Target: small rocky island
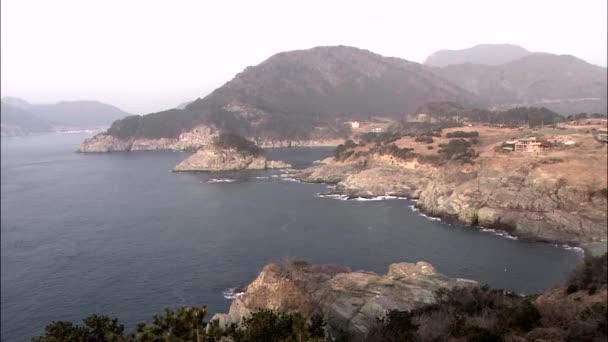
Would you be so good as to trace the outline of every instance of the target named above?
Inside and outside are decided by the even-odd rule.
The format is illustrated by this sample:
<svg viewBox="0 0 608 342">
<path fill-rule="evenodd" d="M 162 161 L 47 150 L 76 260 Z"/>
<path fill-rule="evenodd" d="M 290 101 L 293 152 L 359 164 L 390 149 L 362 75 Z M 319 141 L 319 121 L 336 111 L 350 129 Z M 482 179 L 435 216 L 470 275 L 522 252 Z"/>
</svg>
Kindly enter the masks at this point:
<svg viewBox="0 0 608 342">
<path fill-rule="evenodd" d="M 231 134 L 220 134 L 211 145 L 202 147 L 192 155 L 177 165 L 173 170 L 179 172 L 194 172 L 201 171 L 205 172 L 222 171 L 253 170 L 258 170 L 288 168 L 292 166 L 282 161 L 270 161 L 266 159 L 264 150 L 256 145 L 252 142 L 240 136 Z"/>
</svg>

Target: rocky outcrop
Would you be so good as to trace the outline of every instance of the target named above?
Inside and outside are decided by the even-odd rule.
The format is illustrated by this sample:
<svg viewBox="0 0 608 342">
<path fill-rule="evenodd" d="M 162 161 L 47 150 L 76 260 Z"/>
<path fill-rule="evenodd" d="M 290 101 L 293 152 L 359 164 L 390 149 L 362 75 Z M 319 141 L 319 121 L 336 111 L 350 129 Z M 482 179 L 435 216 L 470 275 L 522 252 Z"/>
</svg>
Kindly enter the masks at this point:
<svg viewBox="0 0 608 342">
<path fill-rule="evenodd" d="M 103 133 L 101 133 L 85 140 L 79 147 L 78 152 L 89 153 L 114 152 L 130 151 L 133 143 L 131 140 L 123 140 L 110 135 Z"/>
<path fill-rule="evenodd" d="M 112 152 L 143 151 L 195 151 L 202 147 L 211 145 L 213 141 L 219 134 L 218 130 L 211 126 L 203 125 L 196 127 L 190 131 L 180 134 L 178 138 L 147 138 L 139 137 L 119 138 L 106 133 L 101 133 L 85 140 L 79 147 L 78 152 L 89 153 Z M 332 139 L 328 138 L 293 140 L 289 139 L 282 140 L 255 138 L 248 138 L 262 148 L 305 147 L 335 146 L 342 143 L 343 139 Z"/>
<path fill-rule="evenodd" d="M 606 197 L 602 195 L 590 197 L 589 192 L 576 186 L 567 184 L 563 179 L 547 177 L 531 167 L 517 170 L 503 169 L 480 163 L 473 165 L 449 163 L 440 167 L 418 164 L 415 160 L 407 163 L 384 157 L 372 156 L 363 161 L 359 159 L 339 162 L 329 159 L 300 173 L 297 177 L 308 182 L 326 182 L 336 184 L 335 192 L 354 197 L 367 197 L 394 195 L 418 199 L 417 207 L 429 215 L 447 218 L 461 223 L 508 230 L 512 234 L 532 239 L 573 243 L 606 242 L 607 232 Z"/>
<path fill-rule="evenodd" d="M 477 283 L 471 280 L 447 277 L 437 272 L 431 264 L 424 262 L 391 264 L 387 274 L 381 275 L 364 271 L 353 271 L 346 267 L 327 265 L 309 265 L 303 262 L 292 262 L 283 267 L 276 264 L 268 264 L 253 282 L 247 286 L 246 291 L 232 302 L 229 313 L 215 315 L 211 320 L 218 320 L 223 327 L 233 323 L 239 324 L 243 318 L 260 309 L 268 309 L 280 312 L 299 312 L 308 317 L 314 314 L 322 314 L 332 332 L 345 331 L 355 337 L 365 337 L 368 331 L 376 322 L 376 318 L 381 317 L 389 310 L 409 310 L 435 302 L 435 292 L 440 289 L 446 289 L 458 286 L 476 286 Z"/>
<path fill-rule="evenodd" d="M 237 151 L 236 149 L 224 149 L 213 146 L 208 146 L 200 149 L 175 167 L 173 171 L 219 171 L 254 170 L 258 170 L 284 168 L 290 168 L 290 165 L 281 161 L 268 161 L 264 155 L 253 155 Z"/>
<path fill-rule="evenodd" d="M 120 138 L 111 135 L 107 133 L 101 133 L 85 140 L 79 147 L 78 151 L 86 153 L 107 152 L 146 151 L 194 151 L 204 146 L 212 144 L 214 139 L 218 136 L 217 130 L 210 126 L 203 125 L 196 127 L 190 131 L 180 134 L 178 138 L 144 138 L 140 137 Z"/>
</svg>

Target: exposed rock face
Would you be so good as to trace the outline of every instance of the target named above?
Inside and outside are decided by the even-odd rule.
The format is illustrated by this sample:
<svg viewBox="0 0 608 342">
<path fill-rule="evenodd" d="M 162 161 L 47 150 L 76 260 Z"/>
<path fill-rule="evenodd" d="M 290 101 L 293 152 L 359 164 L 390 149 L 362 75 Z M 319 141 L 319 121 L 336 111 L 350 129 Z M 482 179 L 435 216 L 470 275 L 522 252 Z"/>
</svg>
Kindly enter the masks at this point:
<svg viewBox="0 0 608 342">
<path fill-rule="evenodd" d="M 105 133 L 101 133 L 85 140 L 79 147 L 78 151 L 86 153 L 129 151 L 195 151 L 202 147 L 210 145 L 219 134 L 218 130 L 211 126 L 203 125 L 196 127 L 190 131 L 182 133 L 178 138 L 147 138 L 137 137 L 119 138 Z M 263 148 L 274 148 L 304 146 L 335 146 L 341 144 L 344 139 L 312 139 L 290 140 L 256 139 L 252 137 L 248 139 L 256 142 L 257 145 Z"/>
<path fill-rule="evenodd" d="M 217 130 L 210 126 L 202 125 L 196 127 L 190 131 L 183 133 L 177 138 L 142 138 L 138 137 L 120 138 L 104 133 L 97 134 L 91 138 L 85 140 L 80 146 L 78 152 L 106 152 L 129 151 L 154 151 L 158 150 L 179 151 L 194 151 L 201 147 L 211 144 L 218 135 Z"/>
<path fill-rule="evenodd" d="M 247 288 L 244 294 L 233 301 L 228 314 L 216 314 L 211 320 L 218 319 L 223 326 L 233 323 L 240 323 L 243 318 L 260 309 L 269 309 L 281 312 L 299 312 L 306 316 L 316 313 L 323 314 L 331 331 L 345 331 L 359 337 L 365 337 L 368 331 L 376 322 L 376 318 L 381 317 L 389 310 L 410 310 L 435 301 L 435 292 L 440 289 L 451 288 L 457 286 L 476 286 L 476 282 L 464 279 L 453 279 L 436 272 L 433 266 L 425 262 L 403 263 L 390 264 L 388 274 L 383 275 L 362 271 L 352 271 L 348 268 L 328 265 L 308 265 L 303 263 L 282 268 L 275 264 L 267 265 L 258 276 Z"/>
<path fill-rule="evenodd" d="M 93 153 L 108 152 L 112 152 L 131 151 L 132 141 L 128 140 L 123 140 L 110 135 L 103 133 L 101 133 L 85 140 L 79 147 L 78 152 Z"/>
<path fill-rule="evenodd" d="M 428 214 L 451 219 L 463 223 L 508 230 L 513 234 L 528 238 L 571 243 L 582 243 L 606 241 L 607 234 L 606 197 L 596 196 L 590 198 L 588 192 L 579 187 L 568 185 L 557 179 L 543 176 L 539 170 L 506 170 L 487 165 L 481 167 L 478 162 L 475 166 L 449 164 L 439 168 L 415 163 L 399 163 L 375 155 L 363 163 L 359 160 L 337 162 L 327 158 L 324 163 L 305 170 L 298 176 L 302 181 L 335 183 L 335 192 L 355 197 L 369 197 L 387 195 L 396 195 L 419 199 L 417 206 Z"/>
<path fill-rule="evenodd" d="M 269 161 L 262 155 L 256 156 L 242 153 L 234 149 L 222 149 L 212 146 L 208 146 L 202 148 L 176 166 L 174 171 L 228 171 L 243 170 L 247 169 L 252 170 L 257 170 L 283 168 L 288 168 L 292 166 L 281 161 Z"/>
</svg>

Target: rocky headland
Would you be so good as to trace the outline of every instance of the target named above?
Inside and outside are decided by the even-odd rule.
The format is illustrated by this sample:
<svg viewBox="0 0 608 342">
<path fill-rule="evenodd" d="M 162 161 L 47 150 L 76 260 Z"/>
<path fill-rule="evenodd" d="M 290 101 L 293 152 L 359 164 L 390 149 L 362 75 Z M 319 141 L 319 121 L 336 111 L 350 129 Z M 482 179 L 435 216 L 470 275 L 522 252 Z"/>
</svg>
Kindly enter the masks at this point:
<svg viewBox="0 0 608 342">
<path fill-rule="evenodd" d="M 108 132 L 100 133 L 82 142 L 77 152 L 88 153 L 121 152 L 136 151 L 195 151 L 199 148 L 213 144 L 214 139 L 218 137 L 219 133 L 214 127 L 206 125 L 200 125 L 187 132 L 181 133 L 177 138 L 154 138 L 112 135 Z"/>
<path fill-rule="evenodd" d="M 483 141 L 478 145 L 482 153 L 471 163 L 448 161 L 437 164 L 428 162 L 423 155 L 404 159 L 385 153 L 369 153 L 369 146 L 355 146 L 345 159 L 327 158 L 316 165 L 301 172 L 296 177 L 303 181 L 329 183 L 337 185 L 332 192 L 352 197 L 401 196 L 417 200 L 416 206 L 426 214 L 443 218 L 447 221 L 505 230 L 514 235 L 530 239 L 574 244 L 605 243 L 607 238 L 606 185 L 606 147 L 585 136 L 576 136 L 580 143 L 572 149 L 538 154 L 495 153 L 492 146 L 485 146 Z M 406 137 L 396 143 L 414 146 L 413 140 Z"/>
<path fill-rule="evenodd" d="M 87 139 L 80 144 L 77 152 L 86 153 L 121 152 L 138 151 L 195 151 L 199 149 L 213 144 L 213 141 L 220 135 L 219 130 L 212 125 L 200 125 L 189 131 L 182 133 L 176 138 L 159 137 L 155 138 L 143 137 L 120 137 L 103 132 Z M 343 140 L 342 138 L 312 137 L 309 139 L 278 139 L 254 137 L 247 137 L 247 139 L 253 141 L 261 148 L 311 147 L 330 146 L 338 146 Z"/>
<path fill-rule="evenodd" d="M 387 274 L 382 275 L 365 271 L 354 271 L 347 267 L 331 265 L 310 265 L 300 260 L 290 260 L 283 266 L 274 263 L 265 266 L 256 279 L 246 287 L 245 291 L 234 299 L 227 314 L 215 314 L 211 320 L 218 320 L 221 327 L 225 328 L 233 323 L 238 324 L 253 312 L 265 309 L 287 313 L 298 312 L 307 317 L 317 314 L 323 315 L 331 332 L 346 332 L 353 336 L 365 337 L 370 329 L 377 323 L 375 318 L 382 317 L 390 310 L 410 310 L 435 302 L 435 294 L 437 290 L 458 287 L 478 286 L 475 281 L 457 278 L 450 278 L 437 272 L 431 264 L 425 262 L 409 263 L 396 263 L 390 265 Z"/>
</svg>

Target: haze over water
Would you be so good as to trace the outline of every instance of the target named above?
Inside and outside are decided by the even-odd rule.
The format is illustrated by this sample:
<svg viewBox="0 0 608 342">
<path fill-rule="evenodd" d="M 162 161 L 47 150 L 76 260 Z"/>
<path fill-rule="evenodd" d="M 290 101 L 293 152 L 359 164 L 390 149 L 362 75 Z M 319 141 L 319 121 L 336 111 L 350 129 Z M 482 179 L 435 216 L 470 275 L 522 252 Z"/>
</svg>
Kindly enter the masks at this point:
<svg viewBox="0 0 608 342">
<path fill-rule="evenodd" d="M 271 177 L 279 172 L 261 172 L 214 174 L 195 173 L 177 174 L 169 171 L 188 154 L 165 152 L 93 154 L 73 153 L 87 134 L 53 134 L 3 139 L 1 166 L 1 259 L 2 341 L 24 341 L 40 334 L 51 320 L 70 320 L 77 322 L 91 313 L 104 313 L 117 317 L 130 330 L 136 321 L 147 320 L 167 307 L 207 304 L 210 312 L 227 311 L 230 302 L 221 295 L 224 290 L 250 282 L 265 264 L 291 256 L 301 257 L 312 263 L 335 263 L 384 274 L 391 262 L 426 260 L 448 276 L 468 278 L 497 287 L 524 293 L 538 292 L 561 283 L 580 259 L 579 253 L 550 245 L 508 239 L 474 229 L 430 220 L 411 210 L 410 200 L 364 201 L 345 201 L 315 196 L 328 188 L 321 184 L 304 184 Z M 271 150 L 269 156 L 303 167 L 332 153 L 330 148 Z M 235 179 L 231 182 L 208 182 L 213 179 Z"/>
</svg>

